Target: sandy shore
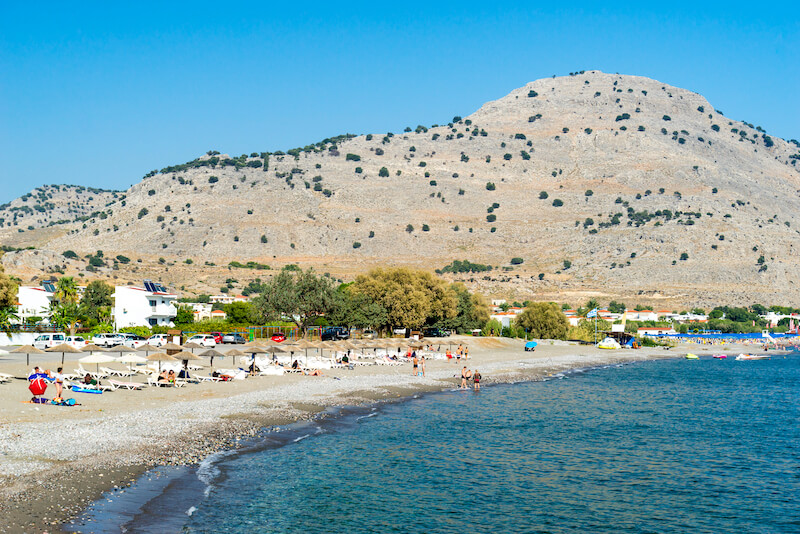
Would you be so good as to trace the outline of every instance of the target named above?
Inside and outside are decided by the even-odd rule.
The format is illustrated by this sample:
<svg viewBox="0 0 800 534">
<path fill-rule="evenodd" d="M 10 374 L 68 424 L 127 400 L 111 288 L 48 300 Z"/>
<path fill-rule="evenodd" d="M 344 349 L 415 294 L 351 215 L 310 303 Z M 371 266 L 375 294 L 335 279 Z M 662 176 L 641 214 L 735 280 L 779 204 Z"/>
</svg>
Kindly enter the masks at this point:
<svg viewBox="0 0 800 534">
<path fill-rule="evenodd" d="M 261 429 L 312 417 L 326 407 L 340 405 L 361 405 L 384 399 L 404 397 L 417 392 L 455 388 L 461 368 L 454 362 L 428 360 L 426 378 L 413 377 L 410 364 L 393 367 L 371 365 L 325 371 L 321 377 L 297 375 L 258 377 L 240 381 L 191 385 L 184 388 L 146 388 L 140 391 L 119 390 L 99 395 L 68 393 L 82 405 L 73 407 L 26 404 L 30 397 L 26 380 L 16 380 L 0 385 L 0 512 L 4 519 L 0 532 L 53 532 L 110 488 L 127 486 L 143 472 L 157 465 L 192 465 L 217 450 L 236 447 L 237 439 L 253 435 Z M 603 351 L 593 347 L 542 341 L 535 352 L 524 352 L 522 341 L 491 338 L 463 338 L 470 346 L 470 358 L 465 364 L 471 369 L 480 369 L 485 384 L 536 379 L 571 368 L 681 356 L 686 348 Z M 0 354 L 0 372 L 20 377 L 27 374 L 24 355 Z M 32 356 L 31 364 L 55 370 L 61 356 Z M 75 358 L 68 355 L 65 371 L 72 371 Z M 695 346 L 688 350 L 703 355 L 712 351 Z M 735 353 L 738 347 L 728 346 L 725 351 Z M 53 385 L 47 391 L 49 398 L 55 394 Z"/>
</svg>

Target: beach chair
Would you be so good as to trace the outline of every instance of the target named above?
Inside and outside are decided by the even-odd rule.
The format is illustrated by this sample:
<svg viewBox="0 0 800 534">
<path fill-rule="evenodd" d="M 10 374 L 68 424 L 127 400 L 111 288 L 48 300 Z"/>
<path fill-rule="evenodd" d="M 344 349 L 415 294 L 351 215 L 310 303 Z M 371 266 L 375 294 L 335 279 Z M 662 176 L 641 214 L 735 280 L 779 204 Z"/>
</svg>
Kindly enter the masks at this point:
<svg viewBox="0 0 800 534">
<path fill-rule="evenodd" d="M 159 381 L 155 375 L 148 375 L 147 379 L 147 383 L 152 386 L 159 387 L 173 387 L 174 383 L 165 381 Z"/>
<path fill-rule="evenodd" d="M 201 382 L 224 382 L 223 378 L 211 376 L 206 376 L 196 375 L 195 378 Z"/>
<path fill-rule="evenodd" d="M 116 376 L 123 377 L 132 376 L 133 372 L 129 369 L 123 370 L 118 370 L 104 367 L 100 367 L 100 370 L 108 376 Z"/>
<path fill-rule="evenodd" d="M 72 382 L 65 379 L 64 388 L 67 389 L 80 388 L 86 390 L 109 391 L 113 391 L 115 388 L 109 385 L 93 384 L 86 384 L 78 382 Z"/>
<path fill-rule="evenodd" d="M 137 390 L 141 389 L 146 385 L 142 383 L 125 382 L 109 379 L 108 381 L 113 389 L 118 389 Z"/>
<path fill-rule="evenodd" d="M 97 372 L 93 372 L 86 370 L 80 365 L 76 370 L 75 368 L 75 373 L 77 374 L 77 378 L 81 378 L 88 374 L 96 379 L 107 378 L 108 374 L 101 371 Z"/>
<path fill-rule="evenodd" d="M 13 375 L 8 374 L 4 373 L 0 373 L 0 383 L 5 383 L 10 381 L 14 378 Z"/>
</svg>

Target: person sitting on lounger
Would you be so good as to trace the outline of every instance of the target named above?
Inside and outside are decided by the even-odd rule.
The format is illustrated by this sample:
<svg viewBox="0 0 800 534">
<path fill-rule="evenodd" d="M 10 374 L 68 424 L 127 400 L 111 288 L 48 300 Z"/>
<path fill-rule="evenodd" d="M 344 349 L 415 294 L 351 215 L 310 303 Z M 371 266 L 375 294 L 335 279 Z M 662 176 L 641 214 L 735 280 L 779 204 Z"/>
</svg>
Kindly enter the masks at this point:
<svg viewBox="0 0 800 534">
<path fill-rule="evenodd" d="M 86 385 L 93 385 L 93 386 L 98 384 L 98 381 L 91 376 L 91 374 L 87 373 L 84 377 L 82 382 Z"/>
<path fill-rule="evenodd" d="M 349 357 L 346 355 L 344 355 L 341 359 L 341 363 L 344 364 L 348 364 L 349 362 Z"/>
<path fill-rule="evenodd" d="M 162 371 L 158 378 L 158 382 L 168 382 L 168 375 L 166 370 L 165 370 L 163 371 Z"/>
<path fill-rule="evenodd" d="M 174 383 L 176 380 L 176 376 L 174 370 L 170 370 L 167 376 L 167 381 L 171 383 Z"/>
<path fill-rule="evenodd" d="M 300 365 L 298 360 L 294 360 L 291 366 L 292 369 L 295 370 L 300 369 Z"/>
<path fill-rule="evenodd" d="M 178 378 L 187 379 L 191 378 L 187 369 L 181 369 L 178 374 Z"/>
<path fill-rule="evenodd" d="M 303 374 L 310 376 L 322 376 L 322 372 L 320 370 L 316 369 L 317 370 L 309 371 L 303 371 Z"/>
</svg>

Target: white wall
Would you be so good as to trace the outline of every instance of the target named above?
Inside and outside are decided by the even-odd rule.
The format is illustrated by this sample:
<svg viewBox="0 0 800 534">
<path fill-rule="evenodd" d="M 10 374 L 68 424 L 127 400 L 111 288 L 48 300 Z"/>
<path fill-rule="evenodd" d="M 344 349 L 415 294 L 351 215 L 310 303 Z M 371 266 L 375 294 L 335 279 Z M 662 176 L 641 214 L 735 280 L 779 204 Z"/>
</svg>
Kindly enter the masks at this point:
<svg viewBox="0 0 800 534">
<path fill-rule="evenodd" d="M 132 326 L 152 326 L 150 319 L 154 319 L 156 324 L 162 326 L 170 326 L 177 313 L 177 308 L 172 304 L 178 296 L 174 295 L 154 294 L 143 289 L 131 286 L 117 286 L 114 295 L 114 318 L 117 329 Z"/>
</svg>

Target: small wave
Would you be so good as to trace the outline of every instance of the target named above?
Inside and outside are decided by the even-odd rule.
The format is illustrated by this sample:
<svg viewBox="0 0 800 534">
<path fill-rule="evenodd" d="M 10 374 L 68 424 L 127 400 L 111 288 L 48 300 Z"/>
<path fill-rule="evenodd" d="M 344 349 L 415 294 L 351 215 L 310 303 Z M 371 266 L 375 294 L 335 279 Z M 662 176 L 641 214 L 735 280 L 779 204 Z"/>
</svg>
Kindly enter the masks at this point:
<svg viewBox="0 0 800 534">
<path fill-rule="evenodd" d="M 360 421 L 360 420 L 373 417 L 378 415 L 378 413 L 376 412 L 372 412 L 372 413 L 362 416 L 356 418 L 356 421 Z"/>
<path fill-rule="evenodd" d="M 218 465 L 219 462 L 230 455 L 234 454 L 234 451 L 222 451 L 209 456 L 200 462 L 198 466 L 196 475 L 199 480 L 205 484 L 204 496 L 207 498 L 216 481 L 221 476 L 222 472 Z"/>
<path fill-rule="evenodd" d="M 311 436 L 311 434 L 306 434 L 304 435 L 296 438 L 292 441 L 295 443 L 299 442 Z"/>
<path fill-rule="evenodd" d="M 195 506 L 191 506 L 186 512 L 187 517 L 188 516 L 192 516 L 193 514 L 197 509 Z"/>
</svg>

